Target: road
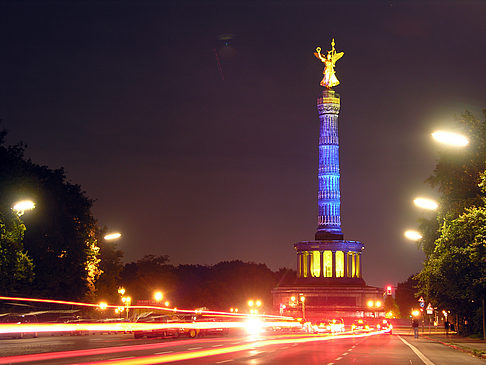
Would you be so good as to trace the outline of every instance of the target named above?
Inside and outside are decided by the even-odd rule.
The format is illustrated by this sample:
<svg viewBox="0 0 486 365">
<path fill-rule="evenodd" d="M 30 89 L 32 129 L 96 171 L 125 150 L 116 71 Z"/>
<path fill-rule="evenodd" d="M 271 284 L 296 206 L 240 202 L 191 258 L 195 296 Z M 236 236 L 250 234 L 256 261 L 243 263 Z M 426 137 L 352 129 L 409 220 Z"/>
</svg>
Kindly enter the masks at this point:
<svg viewBox="0 0 486 365">
<path fill-rule="evenodd" d="M 330 336 L 288 335 L 272 335 L 254 337 L 242 336 L 195 338 L 197 339 L 133 339 L 131 334 L 114 335 L 66 336 L 42 336 L 38 338 L 18 340 L 0 340 L 0 364 L 11 364 L 15 363 L 52 365 L 59 364 L 103 364 L 108 360 L 112 360 L 111 364 L 141 364 L 177 362 L 181 364 L 246 364 L 250 365 L 267 364 L 326 364 L 330 365 L 361 364 L 402 364 L 406 365 L 473 364 L 485 364 L 484 361 L 422 338 L 414 339 L 410 336 L 388 335 L 334 337 Z"/>
</svg>

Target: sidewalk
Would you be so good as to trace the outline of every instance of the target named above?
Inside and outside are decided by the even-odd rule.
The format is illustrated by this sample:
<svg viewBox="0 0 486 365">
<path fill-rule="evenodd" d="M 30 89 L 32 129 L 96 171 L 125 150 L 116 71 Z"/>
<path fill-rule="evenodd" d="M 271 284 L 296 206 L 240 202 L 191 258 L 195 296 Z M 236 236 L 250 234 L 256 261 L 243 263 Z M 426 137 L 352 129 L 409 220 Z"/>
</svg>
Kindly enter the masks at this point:
<svg viewBox="0 0 486 365">
<path fill-rule="evenodd" d="M 456 332 L 449 332 L 447 336 L 444 329 L 431 327 L 425 327 L 419 329 L 419 338 L 423 338 L 440 343 L 456 350 L 472 354 L 483 359 L 486 359 L 486 341 L 481 339 L 475 339 L 467 337 L 463 337 L 456 334 Z M 393 328 L 393 333 L 403 336 L 413 336 L 413 331 L 411 327 L 398 326 Z"/>
<path fill-rule="evenodd" d="M 464 337 L 454 334 L 449 334 L 447 337 L 444 332 L 444 334 L 434 334 L 423 333 L 422 337 L 445 345 L 460 351 L 472 354 L 481 358 L 486 359 L 486 342 L 485 340 L 469 338 L 470 337 Z"/>
</svg>

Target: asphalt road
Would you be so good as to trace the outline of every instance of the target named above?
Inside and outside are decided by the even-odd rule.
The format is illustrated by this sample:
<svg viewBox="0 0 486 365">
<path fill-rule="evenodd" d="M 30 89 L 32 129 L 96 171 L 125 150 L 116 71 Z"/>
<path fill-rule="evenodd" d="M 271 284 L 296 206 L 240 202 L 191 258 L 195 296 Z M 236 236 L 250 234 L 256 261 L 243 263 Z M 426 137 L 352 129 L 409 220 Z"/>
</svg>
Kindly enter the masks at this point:
<svg viewBox="0 0 486 365">
<path fill-rule="evenodd" d="M 353 364 L 415 364 L 419 365 L 460 364 L 485 364 L 484 361 L 422 338 L 414 339 L 410 336 L 386 335 L 382 334 L 368 337 L 351 336 L 347 337 L 313 336 L 266 336 L 252 337 L 244 336 L 214 337 L 191 339 L 133 339 L 132 334 L 120 335 L 60 336 L 42 336 L 38 338 L 18 340 L 0 340 L 0 364 L 20 363 L 25 364 L 81 364 L 102 362 L 112 360 L 111 364 L 141 364 L 177 362 L 181 364 L 247 364 L 251 365 L 266 364 L 326 364 L 330 365 Z"/>
</svg>

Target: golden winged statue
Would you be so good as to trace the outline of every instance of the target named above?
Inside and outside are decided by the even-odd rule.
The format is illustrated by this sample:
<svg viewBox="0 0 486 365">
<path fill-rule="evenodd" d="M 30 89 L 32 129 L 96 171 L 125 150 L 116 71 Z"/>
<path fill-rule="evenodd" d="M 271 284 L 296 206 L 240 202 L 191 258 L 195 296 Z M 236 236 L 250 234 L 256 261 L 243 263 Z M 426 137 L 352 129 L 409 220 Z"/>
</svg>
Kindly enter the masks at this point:
<svg viewBox="0 0 486 365">
<path fill-rule="evenodd" d="M 335 74 L 334 67 L 335 63 L 345 54 L 342 52 L 336 53 L 334 39 L 332 39 L 331 46 L 332 46 L 331 50 L 327 52 L 327 56 L 324 57 L 321 53 L 321 48 L 319 47 L 315 48 L 317 52 L 314 52 L 314 55 L 318 58 L 324 63 L 325 67 L 323 71 L 323 78 L 320 83 L 321 86 L 324 86 L 329 89 L 340 84 L 340 83 Z"/>
</svg>

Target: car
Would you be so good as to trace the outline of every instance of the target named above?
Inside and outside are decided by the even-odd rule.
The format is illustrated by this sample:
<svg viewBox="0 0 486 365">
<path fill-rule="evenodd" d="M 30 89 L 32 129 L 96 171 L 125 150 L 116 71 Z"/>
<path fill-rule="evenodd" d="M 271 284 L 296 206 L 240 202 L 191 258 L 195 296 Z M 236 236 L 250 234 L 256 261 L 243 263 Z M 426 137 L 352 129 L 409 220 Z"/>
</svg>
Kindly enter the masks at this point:
<svg viewBox="0 0 486 365">
<path fill-rule="evenodd" d="M 164 338 L 173 337 L 179 337 L 179 325 L 181 321 L 175 319 L 174 320 L 172 316 L 150 312 L 143 314 L 137 318 L 136 323 L 144 323 L 157 324 L 155 323 L 172 324 L 169 327 L 165 326 L 162 328 L 157 328 L 137 330 L 133 330 L 134 338 L 143 338 L 145 335 L 147 338 L 158 337 Z"/>
<path fill-rule="evenodd" d="M 392 325 L 388 320 L 384 319 L 382 321 L 376 324 L 376 329 L 379 331 L 385 331 L 384 333 L 390 334 L 391 336 L 393 327 Z"/>
<path fill-rule="evenodd" d="M 370 325 L 363 319 L 359 319 L 355 321 L 354 321 L 351 326 L 352 331 L 369 331 L 370 329 Z"/>
<path fill-rule="evenodd" d="M 226 326 L 218 326 L 218 324 L 222 322 L 221 318 L 210 317 L 206 316 L 189 315 L 181 318 L 181 323 L 192 323 L 196 325 L 196 328 L 189 328 L 181 326 L 180 331 L 180 336 L 186 336 L 192 338 L 206 336 L 227 336 L 229 333 L 229 328 Z M 214 326 L 210 326 L 203 328 L 197 327 L 198 322 L 214 322 Z"/>
<path fill-rule="evenodd" d="M 344 323 L 342 319 L 331 319 L 333 320 L 324 321 L 320 323 L 316 326 L 313 326 L 315 334 L 316 333 L 327 333 L 325 332 L 333 333 L 344 332 Z"/>
<path fill-rule="evenodd" d="M 32 314 L 25 314 L 8 313 L 0 315 L 0 324 L 37 324 L 38 322 L 37 317 Z M 14 333 L 8 333 L 0 334 L 0 338 L 12 338 L 21 339 L 30 336 L 34 338 L 38 337 L 38 332 L 16 332 Z"/>
</svg>

